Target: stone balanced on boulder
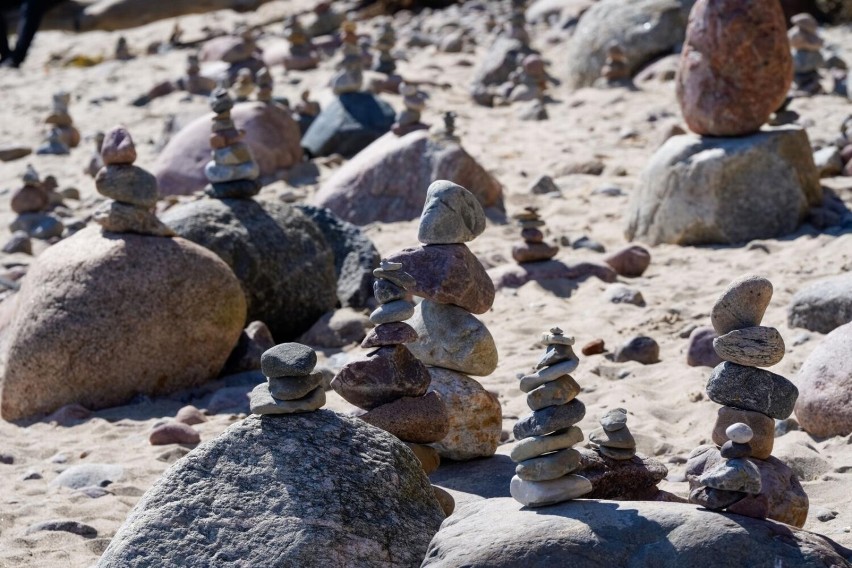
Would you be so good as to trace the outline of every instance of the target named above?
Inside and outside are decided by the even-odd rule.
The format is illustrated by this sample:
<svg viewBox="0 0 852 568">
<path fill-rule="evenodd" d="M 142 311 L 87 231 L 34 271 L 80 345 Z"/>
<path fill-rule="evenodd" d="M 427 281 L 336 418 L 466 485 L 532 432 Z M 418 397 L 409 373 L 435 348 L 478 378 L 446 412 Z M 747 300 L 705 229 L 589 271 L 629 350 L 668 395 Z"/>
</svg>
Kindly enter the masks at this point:
<svg viewBox="0 0 852 568">
<path fill-rule="evenodd" d="M 465 245 L 482 233 L 485 227 L 484 212 L 475 197 L 461 186 L 444 180 L 435 182 L 429 187 L 417 237 L 424 246 L 402 250 L 390 256 L 388 261 L 402 264 L 413 277 L 411 292 L 425 299 L 416 306 L 409 322 L 419 337 L 409 345 L 411 352 L 428 367 L 432 380 L 431 389 L 441 395 L 447 407 L 449 416 L 449 434 L 434 445 L 442 457 L 458 460 L 489 456 L 496 451 L 502 428 L 501 408 L 497 398 L 468 375 L 487 376 L 496 369 L 498 356 L 493 338 L 485 325 L 471 313 L 482 314 L 489 310 L 494 300 L 494 287 L 483 266 Z"/>
<path fill-rule="evenodd" d="M 517 220 L 522 229 L 521 236 L 524 241 L 524 245 L 515 245 L 512 250 L 512 256 L 519 264 L 549 260 L 557 254 L 559 249 L 544 242 L 544 235 L 541 229 L 545 224 L 538 213 L 538 207 L 526 207 L 523 212 L 513 216 Z"/>
<path fill-rule="evenodd" d="M 821 52 L 824 42 L 818 33 L 818 24 L 813 15 L 806 13 L 796 15 L 791 18 L 792 26 L 788 33 L 793 60 L 793 67 L 794 73 L 793 78 L 794 86 L 793 95 L 806 96 L 818 94 L 822 92 L 820 81 L 819 68 L 825 64 Z"/>
<path fill-rule="evenodd" d="M 403 98 L 403 103 L 405 108 L 399 115 L 396 122 L 392 127 L 392 132 L 398 136 L 402 136 L 416 130 L 428 129 L 428 125 L 421 122 L 421 114 L 425 107 L 425 95 L 417 89 L 415 85 L 407 83 L 402 83 L 399 87 L 399 91 Z"/>
<path fill-rule="evenodd" d="M 713 343 L 714 349 L 723 362 L 714 369 L 707 385 L 707 393 L 710 399 L 721 405 L 712 436 L 715 445 L 702 446 L 693 451 L 687 464 L 687 474 L 691 489 L 690 500 L 713 509 L 726 509 L 731 512 L 759 518 L 769 518 L 801 527 L 807 515 L 808 501 L 793 471 L 771 455 L 774 441 L 775 419 L 784 420 L 792 414 L 799 392 L 792 382 L 781 376 L 760 368 L 774 365 L 781 361 L 785 352 L 784 342 L 777 329 L 759 326 L 773 293 L 772 284 L 763 277 L 747 276 L 733 281 L 715 303 L 711 312 L 711 321 L 718 335 Z M 744 465 L 742 461 L 726 462 L 721 461 L 736 454 L 744 454 L 731 460 L 751 460 L 750 465 Z M 752 466 L 761 473 L 754 482 Z M 735 444 L 749 444 L 747 456 L 744 448 Z"/>
<path fill-rule="evenodd" d="M 250 394 L 250 409 L 253 414 L 264 415 L 292 414 L 316 411 L 325 404 L 326 398 L 322 372 L 314 372 L 317 359 L 314 350 L 298 343 L 282 343 L 268 350 L 261 355 L 261 369 L 268 382 L 257 385 Z"/>
<path fill-rule="evenodd" d="M 615 460 L 631 460 L 636 454 L 636 443 L 627 425 L 627 410 L 618 408 L 607 413 L 600 421 L 601 427 L 592 432 L 589 439 L 595 449 L 602 455 Z"/>
<path fill-rule="evenodd" d="M 583 440 L 583 432 L 576 425 L 585 417 L 585 405 L 575 398 L 582 390 L 570 374 L 578 367 L 579 360 L 572 348 L 575 339 L 566 335 L 557 326 L 543 335 L 542 340 L 548 348 L 535 367 L 536 371 L 521 378 L 520 389 L 527 394 L 527 403 L 534 412 L 515 423 L 514 434 L 519 443 L 512 449 L 511 458 L 518 463 L 516 474 L 511 480 L 510 491 L 512 497 L 524 505 L 533 507 L 549 505 L 576 498 L 591 492 L 593 488 L 589 480 L 575 473 L 580 467 L 580 453 L 571 447 Z"/>
<path fill-rule="evenodd" d="M 212 133 L 210 139 L 213 159 L 207 163 L 204 170 L 211 184 L 205 191 L 210 197 L 223 198 L 242 198 L 251 197 L 260 191 L 259 169 L 247 144 L 243 141 L 245 133 L 237 130 L 231 116 L 231 110 L 234 104 L 225 89 L 216 89 L 210 99 L 211 108 L 215 114 L 212 121 Z"/>
</svg>

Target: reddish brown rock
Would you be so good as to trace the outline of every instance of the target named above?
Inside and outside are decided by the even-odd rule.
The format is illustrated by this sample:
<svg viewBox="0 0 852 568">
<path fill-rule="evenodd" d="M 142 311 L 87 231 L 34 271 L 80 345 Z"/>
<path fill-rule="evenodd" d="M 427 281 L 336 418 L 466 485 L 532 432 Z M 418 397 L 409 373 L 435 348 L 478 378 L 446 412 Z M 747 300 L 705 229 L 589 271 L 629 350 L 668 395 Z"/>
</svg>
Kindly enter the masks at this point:
<svg viewBox="0 0 852 568">
<path fill-rule="evenodd" d="M 104 138 L 101 148 L 101 157 L 105 165 L 132 164 L 136 161 L 137 155 L 133 141 L 128 131 L 123 127 L 118 127 L 109 131 Z"/>
<path fill-rule="evenodd" d="M 39 185 L 28 184 L 22 187 L 13 193 L 11 199 L 11 210 L 17 214 L 39 212 L 46 209 L 49 203 L 49 197 L 47 191 Z"/>
<path fill-rule="evenodd" d="M 402 397 L 392 402 L 378 407 L 360 416 L 361 419 L 396 436 L 403 441 L 421 444 L 426 444 L 440 441 L 446 436 L 449 430 L 449 419 L 446 408 L 440 396 L 432 391 L 421 397 Z"/>
<path fill-rule="evenodd" d="M 713 340 L 718 336 L 713 327 L 707 326 L 701 326 L 694 329 L 690 334 L 687 346 L 687 365 L 695 367 L 703 366 L 710 367 L 714 367 L 721 363 L 722 359 L 717 354 L 713 346 Z"/>
<path fill-rule="evenodd" d="M 737 423 L 747 424 L 753 430 L 753 437 L 749 443 L 751 447 L 751 456 L 760 459 L 766 459 L 771 455 L 774 443 L 775 429 L 775 419 L 758 412 L 737 409 L 732 407 L 722 406 L 718 411 L 717 419 L 712 432 L 712 439 L 715 444 L 721 446 L 729 440 L 725 432 L 728 427 Z"/>
<path fill-rule="evenodd" d="M 418 335 L 414 329 L 408 324 L 404 322 L 395 322 L 381 325 L 370 330 L 360 346 L 364 348 L 369 348 L 410 343 L 418 339 Z"/>
<path fill-rule="evenodd" d="M 192 405 L 187 405 L 178 410 L 175 416 L 175 422 L 176 422 L 188 425 L 194 425 L 208 421 L 206 417 L 199 409 Z"/>
<path fill-rule="evenodd" d="M 512 248 L 512 256 L 517 262 L 522 263 L 545 261 L 549 260 L 557 254 L 559 249 L 555 247 L 542 242 L 529 242 L 522 245 L 517 245 Z"/>
<path fill-rule="evenodd" d="M 200 442 L 200 436 L 198 432 L 190 426 L 186 424 L 178 422 L 171 422 L 159 426 L 154 429 L 149 436 L 149 441 L 151 445 L 186 444 L 196 444 Z"/>
<path fill-rule="evenodd" d="M 398 345 L 380 348 L 348 363 L 340 370 L 331 383 L 331 387 L 351 404 L 369 410 L 391 402 L 401 397 L 418 397 L 425 394 L 430 384 L 430 374 L 424 365 L 404 346 Z"/>
<path fill-rule="evenodd" d="M 439 303 L 456 305 L 474 314 L 483 314 L 491 308 L 495 295 L 494 284 L 477 258 L 464 244 L 451 244 L 447 245 L 431 245 L 405 249 L 389 256 L 390 262 L 401 262 L 407 271 L 416 281 L 416 285 L 408 291 L 414 294 Z"/>
<path fill-rule="evenodd" d="M 616 252 L 604 258 L 604 262 L 614 269 L 618 275 L 628 277 L 640 277 L 650 265 L 651 259 L 650 252 L 643 247 L 637 245 L 633 245 Z"/>
<path fill-rule="evenodd" d="M 603 339 L 595 339 L 588 343 L 582 347 L 582 355 L 589 356 L 604 353 L 606 349 L 605 348 L 605 343 Z"/>
<path fill-rule="evenodd" d="M 697 134 L 715 136 L 739 136 L 756 132 L 783 103 L 792 80 L 793 68 L 784 15 L 778 0 L 698 0 L 692 8 L 677 76 L 677 95 L 687 126 Z"/>
</svg>

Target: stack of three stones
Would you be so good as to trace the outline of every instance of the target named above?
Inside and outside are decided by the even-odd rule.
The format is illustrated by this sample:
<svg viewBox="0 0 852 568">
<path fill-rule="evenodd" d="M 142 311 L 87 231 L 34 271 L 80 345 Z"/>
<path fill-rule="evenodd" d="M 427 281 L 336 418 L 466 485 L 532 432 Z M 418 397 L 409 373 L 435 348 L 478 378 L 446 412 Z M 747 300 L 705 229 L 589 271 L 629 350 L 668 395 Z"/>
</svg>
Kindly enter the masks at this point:
<svg viewBox="0 0 852 568">
<path fill-rule="evenodd" d="M 290 414 L 309 412 L 322 408 L 326 401 L 322 372 L 313 372 L 317 361 L 315 350 L 298 343 L 283 343 L 265 351 L 261 357 L 261 369 L 268 382 L 257 385 L 250 394 L 250 407 L 252 413 L 262 415 Z"/>
</svg>

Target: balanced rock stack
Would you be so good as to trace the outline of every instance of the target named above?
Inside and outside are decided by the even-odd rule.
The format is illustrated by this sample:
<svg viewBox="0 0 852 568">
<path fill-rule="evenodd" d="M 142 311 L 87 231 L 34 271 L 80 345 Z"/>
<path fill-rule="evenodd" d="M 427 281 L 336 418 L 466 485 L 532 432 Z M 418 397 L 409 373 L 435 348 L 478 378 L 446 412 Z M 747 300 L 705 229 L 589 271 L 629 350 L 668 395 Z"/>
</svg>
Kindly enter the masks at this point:
<svg viewBox="0 0 852 568">
<path fill-rule="evenodd" d="M 237 74 L 236 80 L 232 88 L 234 93 L 234 99 L 238 102 L 243 102 L 248 101 L 251 96 L 254 92 L 256 88 L 252 71 L 247 68 L 242 68 Z"/>
<path fill-rule="evenodd" d="M 22 178 L 23 186 L 14 192 L 11 197 L 11 210 L 17 214 L 36 213 L 43 211 L 49 207 L 49 196 L 48 192 L 40 180 L 39 176 L 35 169 L 29 164 Z"/>
<path fill-rule="evenodd" d="M 205 191 L 209 196 L 217 198 L 246 198 L 257 194 L 261 187 L 258 179 L 260 171 L 258 165 L 254 160 L 248 145 L 243 141 L 245 133 L 237 130 L 231 116 L 231 110 L 234 104 L 226 89 L 219 88 L 215 90 L 210 99 L 211 108 L 214 113 L 210 143 L 212 150 L 212 160 L 205 165 L 204 172 L 211 184 Z"/>
<path fill-rule="evenodd" d="M 428 125 L 421 123 L 421 114 L 425 107 L 425 98 L 423 94 L 417 90 L 415 85 L 407 83 L 402 83 L 399 88 L 399 92 L 403 97 L 403 102 L 405 109 L 400 113 L 396 122 L 392 127 L 392 132 L 398 136 L 402 136 L 416 130 L 427 129 Z"/>
<path fill-rule="evenodd" d="M 534 412 L 515 423 L 514 434 L 518 443 L 511 452 L 511 458 L 519 464 L 509 486 L 512 497 L 524 505 L 532 507 L 549 505 L 576 498 L 591 492 L 593 488 L 589 480 L 574 473 L 580 466 L 580 453 L 571 447 L 583 440 L 583 432 L 576 425 L 585 417 L 585 406 L 576 397 L 582 389 L 570 375 L 578 366 L 579 360 L 573 351 L 574 338 L 567 336 L 557 327 L 544 334 L 542 338 L 547 347 L 545 353 L 536 365 L 534 373 L 522 377 L 519 388 L 527 394 L 527 403 Z"/>
<path fill-rule="evenodd" d="M 519 263 L 526 263 L 550 260 L 557 254 L 559 249 L 544 242 L 544 235 L 540 228 L 546 224 L 541 218 L 536 207 L 526 207 L 523 212 L 514 215 L 514 219 L 517 220 L 522 229 L 521 236 L 524 241 L 524 245 L 515 245 L 512 250 L 512 256 Z"/>
<path fill-rule="evenodd" d="M 51 127 L 48 132 L 45 140 L 36 150 L 36 155 L 66 155 L 70 153 L 70 149 L 63 141 L 63 137 L 61 129 L 57 127 Z"/>
<path fill-rule="evenodd" d="M 725 460 L 712 469 L 704 471 L 698 479 L 699 487 L 692 489 L 690 493 L 690 501 L 714 510 L 721 510 L 738 502 L 748 495 L 759 495 L 762 488 L 761 474 L 757 467 L 747 459 L 752 456 L 752 448 L 749 443 L 753 438 L 753 430 L 745 423 L 736 423 L 728 427 L 724 432 L 729 439 L 721 448 L 721 457 Z"/>
<path fill-rule="evenodd" d="M 145 170 L 133 165 L 136 159 L 135 145 L 128 131 L 124 127 L 118 126 L 107 133 L 101 146 L 101 155 L 104 165 L 95 177 L 96 188 L 99 193 L 113 200 L 106 203 L 96 210 L 93 218 L 105 231 L 117 233 L 133 233 L 157 236 L 173 236 L 174 232 L 161 222 L 152 211 L 159 197 L 156 177 Z"/>
<path fill-rule="evenodd" d="M 256 97 L 259 102 L 269 103 L 273 102 L 273 97 L 272 99 L 274 82 L 268 68 L 264 66 L 257 74 L 257 93 Z"/>
<path fill-rule="evenodd" d="M 316 411 L 325 404 L 326 398 L 322 372 L 313 372 L 317 361 L 316 354 L 313 349 L 298 343 L 283 343 L 265 351 L 261 357 L 261 369 L 268 382 L 257 385 L 250 393 L 250 409 L 253 414 L 264 415 L 293 414 Z"/>
<path fill-rule="evenodd" d="M 498 358 L 495 342 L 486 326 L 472 314 L 482 314 L 490 309 L 494 300 L 494 287 L 484 268 L 464 243 L 471 241 L 485 230 L 485 217 L 481 206 L 475 197 L 461 186 L 443 180 L 432 183 L 428 190 L 417 237 L 424 246 L 406 249 L 390 255 L 389 262 L 401 263 L 413 277 L 411 292 L 425 299 L 417 305 L 409 322 L 419 337 L 409 345 L 410 351 L 429 368 L 432 390 L 440 394 L 447 407 L 449 418 L 449 434 L 434 446 L 442 456 L 456 461 L 493 455 L 499 442 L 502 429 L 502 415 L 499 400 L 468 375 L 487 376 L 496 369 Z"/>
<path fill-rule="evenodd" d="M 363 341 L 361 346 L 370 350 L 366 355 L 345 365 L 332 381 L 331 386 L 347 401 L 369 411 L 361 416 L 364 421 L 389 432 L 406 443 L 419 458 L 427 474 L 436 469 L 440 461 L 436 450 L 425 445 L 441 441 L 448 434 L 449 426 L 447 411 L 443 401 L 437 393 L 428 391 L 431 381 L 428 370 L 405 345 L 417 339 L 418 333 L 406 322 L 414 313 L 414 304 L 407 300 L 407 290 L 414 287 L 414 278 L 402 269 L 402 264 L 383 260 L 375 271 L 374 295 L 380 305 L 369 317 L 376 326 Z"/>
<path fill-rule="evenodd" d="M 686 466 L 692 492 L 691 500 L 711 508 L 735 507 L 729 510 L 735 513 L 758 517 L 767 517 L 799 526 L 805 521 L 800 511 L 807 512 L 807 500 L 792 470 L 771 455 L 774 443 L 775 420 L 784 420 L 792 414 L 798 395 L 797 387 L 786 378 L 761 368 L 775 365 L 781 361 L 785 352 L 785 344 L 777 329 L 759 325 L 773 294 L 772 284 L 763 277 L 746 276 L 732 282 L 715 303 L 711 312 L 711 322 L 718 336 L 713 342 L 714 349 L 723 362 L 714 369 L 707 385 L 707 394 L 711 400 L 721 405 L 712 435 L 713 442 L 723 448 L 721 457 L 716 446 L 702 446 L 693 451 Z M 784 479 L 783 483 L 775 482 L 762 484 L 770 494 L 760 494 L 760 483 L 743 484 L 747 489 L 734 489 L 726 480 L 752 475 L 751 467 L 735 462 L 717 476 L 707 473 L 715 470 L 721 458 L 743 452 L 744 448 L 735 445 L 731 450 L 729 441 L 737 444 L 748 443 L 750 457 L 763 478 Z M 737 495 L 697 490 L 705 486 L 711 489 L 738 491 Z M 744 499 L 749 495 L 758 495 L 750 501 Z"/>
<path fill-rule="evenodd" d="M 610 411 L 600 420 L 601 428 L 596 429 L 590 434 L 589 439 L 595 449 L 604 456 L 616 460 L 631 460 L 636 454 L 636 443 L 627 425 L 627 411 L 621 407 Z"/>
<path fill-rule="evenodd" d="M 396 64 L 393 56 L 391 52 L 396 43 L 396 36 L 395 31 L 390 21 L 385 21 L 382 25 L 375 46 L 379 53 L 378 61 L 375 67 L 375 71 L 388 75 L 393 74 L 396 69 Z"/>
<path fill-rule="evenodd" d="M 824 42 L 818 33 L 818 23 L 812 15 L 807 13 L 794 15 L 791 21 L 793 25 L 788 32 L 788 36 L 792 52 L 794 73 L 793 77 L 794 85 L 793 94 L 803 96 L 819 94 L 822 90 L 820 82 L 819 68 L 825 63 L 821 52 Z"/>
<path fill-rule="evenodd" d="M 338 72 L 332 77 L 330 86 L 335 94 L 340 95 L 346 93 L 357 92 L 361 90 L 363 83 L 363 75 L 364 59 L 360 48 L 354 22 L 346 21 L 343 26 L 342 57 L 337 66 Z"/>
<path fill-rule="evenodd" d="M 51 126 L 51 131 L 57 131 L 59 139 L 62 143 L 69 148 L 76 148 L 80 141 L 80 134 L 76 127 L 73 125 L 73 121 L 68 111 L 68 106 L 70 103 L 70 94 L 64 91 L 60 91 L 53 95 L 52 109 L 50 113 L 46 118 L 44 122 Z"/>
<path fill-rule="evenodd" d="M 310 38 L 296 15 L 290 17 L 285 26 L 285 36 L 289 43 L 289 51 L 283 61 L 285 69 L 300 71 L 313 69 L 317 66 L 319 59 Z"/>
<path fill-rule="evenodd" d="M 605 63 L 601 71 L 601 77 L 595 86 L 616 86 L 629 84 L 631 77 L 627 57 L 622 47 L 617 43 L 613 43 L 607 49 L 607 55 Z"/>
</svg>

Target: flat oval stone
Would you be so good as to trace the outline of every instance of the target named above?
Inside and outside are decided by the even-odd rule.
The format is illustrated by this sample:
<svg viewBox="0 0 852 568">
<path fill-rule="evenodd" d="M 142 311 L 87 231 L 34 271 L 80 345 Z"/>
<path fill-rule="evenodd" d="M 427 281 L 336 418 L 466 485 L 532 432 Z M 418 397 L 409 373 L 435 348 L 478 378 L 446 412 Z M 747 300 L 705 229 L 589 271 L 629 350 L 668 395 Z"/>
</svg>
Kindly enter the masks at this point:
<svg viewBox="0 0 852 568">
<path fill-rule="evenodd" d="M 401 270 L 388 270 L 381 268 L 375 268 L 373 272 L 374 277 L 380 280 L 386 280 L 406 290 L 409 290 L 414 287 L 416 283 L 413 277 L 408 272 Z"/>
<path fill-rule="evenodd" d="M 413 303 L 403 300 L 396 300 L 381 305 L 370 314 L 370 320 L 377 325 L 389 323 L 395 323 L 405 321 L 413 316 L 415 307 Z"/>
<path fill-rule="evenodd" d="M 434 245 L 405 249 L 390 256 L 389 260 L 403 263 L 407 271 L 414 279 L 416 283 L 408 290 L 414 294 L 439 303 L 456 305 L 474 314 L 483 314 L 491 308 L 495 295 L 494 284 L 482 265 L 473 253 L 464 244 L 447 244 L 445 245 Z"/>
<path fill-rule="evenodd" d="M 510 494 L 517 501 L 526 506 L 533 507 L 550 505 L 577 498 L 590 493 L 593 489 L 591 482 L 587 479 L 578 475 L 570 475 L 547 481 L 526 481 L 515 475 L 510 482 Z"/>
<path fill-rule="evenodd" d="M 618 449 L 635 449 L 636 443 L 628 428 L 624 427 L 614 431 L 608 431 L 602 428 L 594 429 L 589 436 L 589 441 L 603 447 Z"/>
<path fill-rule="evenodd" d="M 270 378 L 308 376 L 313 371 L 317 361 L 317 356 L 313 349 L 305 345 L 290 342 L 277 345 L 264 352 L 261 357 L 261 369 L 264 375 Z"/>
<path fill-rule="evenodd" d="M 510 455 L 511 459 L 516 462 L 520 462 L 550 452 L 569 448 L 583 441 L 584 437 L 582 430 L 576 426 L 572 426 L 563 432 L 542 436 L 533 436 L 520 440 L 513 448 Z"/>
<path fill-rule="evenodd" d="M 405 289 L 390 281 L 385 279 L 376 279 L 373 285 L 374 296 L 380 304 L 385 304 L 392 301 L 405 299 L 407 293 Z"/>
<path fill-rule="evenodd" d="M 565 405 L 548 407 L 534 412 L 518 421 L 513 428 L 514 436 L 518 440 L 532 436 L 539 436 L 565 429 L 581 421 L 585 415 L 585 405 L 580 401 L 576 399 Z"/>
<path fill-rule="evenodd" d="M 418 239 L 423 244 L 452 244 L 472 241 L 484 231 L 486 224 L 485 215 L 482 207 L 474 195 L 461 186 L 446 180 L 439 180 L 432 183 L 427 190 L 426 200 L 420 220 Z"/>
<path fill-rule="evenodd" d="M 717 333 L 721 336 L 735 330 L 759 326 L 773 293 L 773 286 L 766 278 L 755 276 L 744 276 L 733 281 L 720 296 L 716 301 L 711 311 L 711 322 Z"/>
<path fill-rule="evenodd" d="M 760 472 L 756 466 L 746 459 L 730 459 L 722 463 L 717 467 L 701 475 L 698 480 L 700 484 L 710 488 L 728 491 L 739 491 L 749 494 L 756 495 L 760 493 L 762 485 Z"/>
<path fill-rule="evenodd" d="M 534 373 L 522 377 L 519 387 L 522 392 L 528 393 L 537 388 L 547 383 L 555 380 L 576 370 L 579 364 L 579 359 L 575 356 L 573 360 L 564 361 L 539 370 Z"/>
<path fill-rule="evenodd" d="M 650 264 L 651 258 L 649 251 L 643 247 L 636 245 L 632 245 L 605 257 L 604 262 L 614 269 L 619 276 L 632 277 L 639 277 L 643 274 Z"/>
<path fill-rule="evenodd" d="M 291 414 L 310 412 L 320 409 L 326 403 L 326 395 L 323 387 L 319 386 L 303 398 L 289 401 L 283 401 L 273 398 L 266 383 L 262 383 L 256 386 L 249 395 L 251 413 L 262 415 Z"/>
<path fill-rule="evenodd" d="M 721 359 L 742 365 L 758 367 L 769 367 L 775 365 L 783 359 L 785 352 L 785 342 L 776 328 L 757 326 L 734 330 L 713 340 L 713 346 L 716 352 Z"/>
<path fill-rule="evenodd" d="M 748 496 L 745 492 L 725 491 L 704 487 L 699 487 L 690 492 L 689 498 L 689 502 L 698 504 L 711 510 L 721 510 L 735 504 Z"/>
<path fill-rule="evenodd" d="M 545 481 L 555 479 L 563 476 L 575 471 L 580 466 L 580 455 L 578 451 L 570 448 L 553 453 L 523 461 L 518 464 L 515 471 L 517 476 L 526 481 Z"/>
<path fill-rule="evenodd" d="M 420 397 L 402 397 L 394 401 L 376 408 L 358 417 L 363 420 L 394 435 L 402 441 L 423 444 L 438 442 L 446 436 L 449 430 L 449 419 L 446 407 L 440 396 L 434 392 L 430 392 Z"/>
<path fill-rule="evenodd" d="M 600 423 L 603 429 L 610 433 L 622 429 L 626 426 L 627 418 L 627 414 L 626 409 L 621 408 L 617 408 L 609 411 L 601 418 Z"/>
<path fill-rule="evenodd" d="M 545 384 L 531 391 L 527 396 L 527 404 L 533 411 L 540 410 L 546 407 L 566 404 L 574 399 L 580 393 L 581 388 L 577 382 L 568 374 L 558 379 Z"/>
<path fill-rule="evenodd" d="M 632 459 L 635 455 L 635 448 L 615 448 L 604 446 L 599 446 L 598 451 L 604 456 L 615 460 L 624 461 Z"/>
<path fill-rule="evenodd" d="M 775 432 L 775 419 L 759 412 L 738 409 L 727 406 L 723 406 L 719 408 L 712 434 L 712 442 L 721 447 L 728 440 L 726 429 L 733 424 L 740 423 L 748 424 L 753 432 L 753 437 L 750 442 L 752 449 L 752 457 L 764 460 L 771 456 L 774 444 Z"/>
<path fill-rule="evenodd" d="M 414 341 L 418 338 L 417 332 L 408 324 L 403 322 L 393 322 L 380 325 L 370 330 L 365 338 L 361 343 L 361 347 L 368 348 L 396 345 L 410 343 Z"/>
<path fill-rule="evenodd" d="M 785 419 L 792 413 L 799 392 L 794 384 L 785 378 L 765 370 L 752 367 L 743 366 L 728 362 L 724 362 L 715 368 L 707 384 L 707 393 L 710 399 L 719 404 L 762 413 L 776 419 Z"/>
<path fill-rule="evenodd" d="M 154 445 L 185 444 L 196 444 L 200 442 L 200 434 L 193 428 L 187 424 L 175 421 L 160 425 L 152 430 L 149 436 L 149 444 Z"/>
<path fill-rule="evenodd" d="M 576 359 L 576 356 L 571 346 L 567 345 L 554 344 L 548 346 L 545 353 L 535 366 L 536 369 L 540 369 L 565 361 Z"/>
<path fill-rule="evenodd" d="M 425 394 L 431 382 L 431 378 L 427 369 L 407 348 L 401 345 L 380 347 L 375 351 L 351 361 L 342 368 L 331 382 L 331 387 L 351 404 L 368 410 L 392 402 L 401 397 L 418 397 Z"/>
<path fill-rule="evenodd" d="M 128 164 L 133 164 L 137 157 L 134 143 L 130 134 L 125 127 L 121 126 L 114 128 L 108 132 L 104 136 L 100 151 L 102 160 L 105 165 Z"/>
<path fill-rule="evenodd" d="M 725 433 L 730 440 L 736 443 L 747 444 L 753 439 L 753 431 L 746 423 L 735 423 L 726 428 Z"/>
<path fill-rule="evenodd" d="M 730 459 L 746 458 L 751 456 L 752 450 L 751 446 L 746 443 L 736 443 L 729 440 L 723 444 L 720 450 L 720 453 L 723 458 Z"/>
<path fill-rule="evenodd" d="M 95 178 L 96 187 L 98 192 L 105 196 L 120 202 L 150 208 L 155 205 L 159 197 L 156 177 L 152 174 L 141 168 L 131 165 L 109 165 L 99 170 Z"/>
<path fill-rule="evenodd" d="M 303 398 L 323 383 L 323 376 L 322 372 L 315 372 L 305 376 L 268 378 L 268 389 L 272 397 L 278 400 L 285 401 L 289 401 Z"/>
</svg>

